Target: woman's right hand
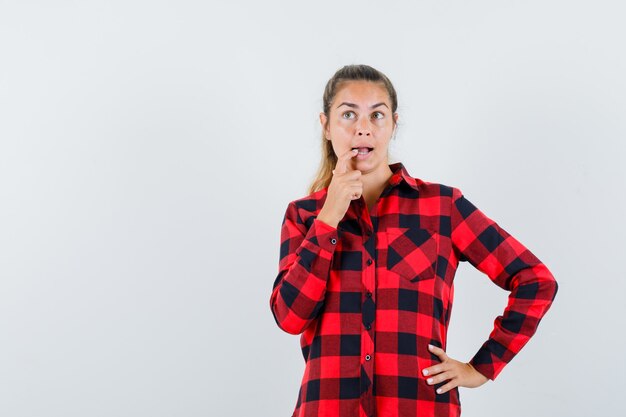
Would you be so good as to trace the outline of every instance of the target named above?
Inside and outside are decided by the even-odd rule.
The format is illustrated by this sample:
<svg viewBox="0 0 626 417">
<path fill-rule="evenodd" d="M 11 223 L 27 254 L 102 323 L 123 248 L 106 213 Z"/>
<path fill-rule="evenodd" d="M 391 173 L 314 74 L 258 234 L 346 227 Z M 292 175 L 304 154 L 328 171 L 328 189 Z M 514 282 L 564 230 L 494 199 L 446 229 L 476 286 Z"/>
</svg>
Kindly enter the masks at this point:
<svg viewBox="0 0 626 417">
<path fill-rule="evenodd" d="M 363 191 L 363 184 L 361 180 L 361 170 L 349 170 L 349 160 L 358 154 L 358 150 L 354 149 L 347 152 L 340 156 L 333 172 L 333 176 L 329 185 L 325 202 L 317 218 L 322 221 L 336 228 L 347 211 L 352 200 L 360 198 Z"/>
</svg>

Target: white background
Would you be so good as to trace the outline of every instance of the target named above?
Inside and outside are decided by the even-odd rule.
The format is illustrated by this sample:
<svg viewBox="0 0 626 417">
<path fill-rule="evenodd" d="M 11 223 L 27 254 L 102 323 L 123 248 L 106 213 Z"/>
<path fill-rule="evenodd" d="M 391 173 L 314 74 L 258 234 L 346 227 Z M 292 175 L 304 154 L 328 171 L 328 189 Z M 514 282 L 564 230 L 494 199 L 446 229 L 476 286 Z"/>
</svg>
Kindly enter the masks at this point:
<svg viewBox="0 0 626 417">
<path fill-rule="evenodd" d="M 271 315 L 269 298 L 278 267 L 281 220 L 288 202 L 305 195 L 320 158 L 319 114 L 324 83 L 343 65 L 366 63 L 384 72 L 398 89 L 400 124 L 389 162 L 401 160 L 414 177 L 459 187 L 469 200 L 527 246 L 552 270 L 560 286 L 557 298 L 532 339 L 495 380 L 475 389 L 460 388 L 463 416 L 560 416 L 623 415 L 625 276 L 622 264 L 624 251 L 626 95 L 625 8 L 620 1 L 505 1 L 305 2 L 282 1 L 217 2 L 179 1 L 0 1 L 0 416 L 290 416 L 304 367 L 298 337 L 281 332 Z M 454 306 L 448 338 L 448 355 L 467 362 L 487 338 L 508 296 L 466 262 L 456 274 Z"/>
</svg>

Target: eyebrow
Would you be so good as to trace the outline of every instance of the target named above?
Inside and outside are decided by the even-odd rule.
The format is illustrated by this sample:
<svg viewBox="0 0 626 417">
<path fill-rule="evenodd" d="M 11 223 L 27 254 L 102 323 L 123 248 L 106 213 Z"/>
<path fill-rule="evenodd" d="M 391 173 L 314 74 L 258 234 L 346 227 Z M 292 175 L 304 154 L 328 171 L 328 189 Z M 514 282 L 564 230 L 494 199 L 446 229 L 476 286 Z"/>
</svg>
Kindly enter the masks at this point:
<svg viewBox="0 0 626 417">
<path fill-rule="evenodd" d="M 354 108 L 358 108 L 358 105 L 354 104 L 355 103 L 344 102 L 339 105 L 335 108 L 338 108 L 343 105 L 350 106 L 348 107 Z M 370 109 L 373 109 L 379 106 L 383 105 L 388 108 L 388 106 L 383 102 L 379 102 L 381 103 L 377 103 L 371 106 L 370 105 Z"/>
</svg>

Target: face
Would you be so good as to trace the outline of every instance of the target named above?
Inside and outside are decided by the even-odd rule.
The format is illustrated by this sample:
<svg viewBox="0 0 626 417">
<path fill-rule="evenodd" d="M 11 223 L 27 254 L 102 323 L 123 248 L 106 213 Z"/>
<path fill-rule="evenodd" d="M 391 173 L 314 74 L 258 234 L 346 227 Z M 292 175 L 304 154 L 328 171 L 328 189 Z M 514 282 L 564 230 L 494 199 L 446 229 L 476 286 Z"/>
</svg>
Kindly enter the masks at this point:
<svg viewBox="0 0 626 417">
<path fill-rule="evenodd" d="M 363 174 L 380 171 L 388 171 L 388 145 L 398 118 L 398 114 L 391 111 L 392 104 L 386 89 L 382 84 L 366 81 L 350 81 L 342 84 L 331 104 L 328 117 L 324 113 L 320 113 L 320 121 L 327 140 L 331 140 L 335 154 L 339 156 L 355 147 L 371 149 L 360 149 L 359 154 L 350 160 L 353 169 L 359 169 Z"/>
</svg>

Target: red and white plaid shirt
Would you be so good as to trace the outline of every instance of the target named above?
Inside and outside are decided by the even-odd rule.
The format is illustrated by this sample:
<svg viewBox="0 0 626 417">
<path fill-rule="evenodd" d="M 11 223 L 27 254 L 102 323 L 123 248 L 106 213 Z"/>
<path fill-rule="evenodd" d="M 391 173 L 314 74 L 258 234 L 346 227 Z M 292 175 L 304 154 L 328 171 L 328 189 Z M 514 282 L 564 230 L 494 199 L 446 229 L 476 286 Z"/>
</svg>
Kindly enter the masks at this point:
<svg viewBox="0 0 626 417">
<path fill-rule="evenodd" d="M 496 318 L 492 332 L 469 363 L 492 381 L 531 338 L 555 297 L 559 286 L 550 271 L 534 254 L 471 203 L 458 188 L 410 177 L 402 162 L 389 165 L 394 175 L 376 203 L 369 212 L 362 197 L 352 201 L 343 219 L 335 228 L 316 218 L 325 201 L 327 188 L 289 203 L 282 222 L 279 269 L 270 299 L 271 310 L 279 327 L 290 334 L 301 334 L 300 343 L 306 365 L 292 417 L 391 417 L 460 416 L 461 408 L 458 386 L 440 395 L 435 390 L 448 381 L 429 386 L 421 370 L 441 362 L 427 347 L 429 343 L 446 350 L 447 331 L 453 302 L 453 280 L 460 261 L 468 261 L 500 287 L 510 291 L 507 308 Z"/>
</svg>

